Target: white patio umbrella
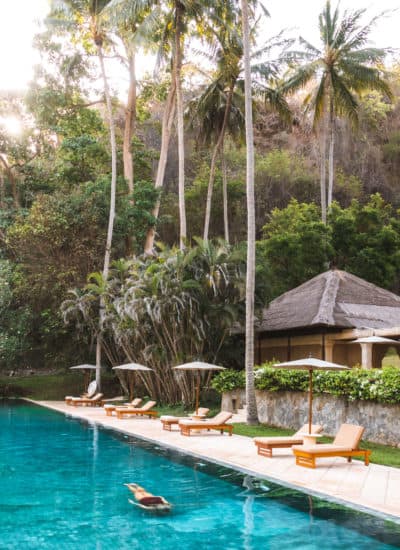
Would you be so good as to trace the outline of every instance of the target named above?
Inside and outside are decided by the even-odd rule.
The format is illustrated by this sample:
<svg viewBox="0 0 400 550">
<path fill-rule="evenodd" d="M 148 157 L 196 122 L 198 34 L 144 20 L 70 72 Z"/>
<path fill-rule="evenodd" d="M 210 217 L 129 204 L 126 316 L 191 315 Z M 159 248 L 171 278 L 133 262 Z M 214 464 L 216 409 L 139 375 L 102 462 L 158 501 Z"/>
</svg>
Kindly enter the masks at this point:
<svg viewBox="0 0 400 550">
<path fill-rule="evenodd" d="M 225 370 L 225 368 L 217 365 L 211 364 L 205 362 L 195 361 L 196 362 L 191 362 L 180 365 L 173 367 L 173 369 L 181 371 L 192 371 L 197 373 L 195 405 L 196 415 L 198 414 L 199 400 L 199 394 L 201 377 L 201 373 L 208 370 Z"/>
<path fill-rule="evenodd" d="M 389 344 L 400 345 L 400 341 L 384 337 L 376 336 L 369 336 L 367 337 L 361 337 L 351 341 L 349 343 L 353 344 L 354 343 L 360 343 L 385 344 Z"/>
<path fill-rule="evenodd" d="M 362 367 L 368 369 L 373 367 L 372 354 L 372 350 L 374 345 L 378 345 L 395 346 L 400 345 L 400 341 L 389 338 L 378 336 L 373 335 L 373 336 L 364 337 L 360 337 L 354 340 L 348 342 L 348 344 L 355 344 L 357 343 L 361 345 L 361 352 L 362 354 L 361 359 Z M 365 344 L 370 344 L 366 346 Z"/>
<path fill-rule="evenodd" d="M 313 389 L 313 370 L 351 370 L 349 367 L 342 365 L 321 360 L 313 357 L 308 358 L 280 363 L 272 365 L 275 368 L 281 368 L 291 370 L 307 370 L 309 373 L 309 405 L 308 418 L 309 434 L 311 434 L 312 417 Z"/>
<path fill-rule="evenodd" d="M 128 376 L 128 384 L 129 398 L 131 401 L 134 397 L 134 383 L 135 373 L 139 371 L 146 372 L 154 372 L 153 369 L 140 364 L 134 363 L 125 364 L 113 367 L 113 370 L 118 370 L 124 372 L 132 373 L 131 376 Z"/>
<path fill-rule="evenodd" d="M 84 375 L 84 392 L 86 392 L 90 393 L 89 389 L 90 371 L 90 370 L 94 369 L 95 370 L 96 369 L 96 365 L 88 364 L 83 364 L 79 365 L 70 367 L 71 370 L 82 370 Z M 96 391 L 97 385 L 96 383 L 96 389 L 95 387 L 94 392 Z"/>
</svg>

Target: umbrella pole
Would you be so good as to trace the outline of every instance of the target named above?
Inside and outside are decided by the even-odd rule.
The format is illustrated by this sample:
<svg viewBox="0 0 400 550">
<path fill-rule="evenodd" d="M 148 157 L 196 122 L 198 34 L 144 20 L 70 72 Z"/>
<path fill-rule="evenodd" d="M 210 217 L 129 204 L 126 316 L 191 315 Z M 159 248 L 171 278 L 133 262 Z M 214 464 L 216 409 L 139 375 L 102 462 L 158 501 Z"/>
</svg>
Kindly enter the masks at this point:
<svg viewBox="0 0 400 550">
<path fill-rule="evenodd" d="M 134 379 L 134 372 L 129 378 L 129 401 L 132 402 L 133 398 Z"/>
<path fill-rule="evenodd" d="M 198 371 L 197 381 L 196 390 L 196 400 L 195 407 L 196 415 L 198 415 L 199 401 L 199 397 L 200 379 L 200 371 Z"/>
<path fill-rule="evenodd" d="M 309 421 L 309 434 L 313 433 L 312 432 L 311 430 L 312 422 L 312 414 L 313 394 L 313 370 L 309 368 L 309 415 L 308 413 Z"/>
<path fill-rule="evenodd" d="M 85 371 L 84 374 L 84 385 L 83 394 L 85 394 L 88 390 L 89 383 L 90 379 L 90 373 L 89 371 Z"/>
</svg>

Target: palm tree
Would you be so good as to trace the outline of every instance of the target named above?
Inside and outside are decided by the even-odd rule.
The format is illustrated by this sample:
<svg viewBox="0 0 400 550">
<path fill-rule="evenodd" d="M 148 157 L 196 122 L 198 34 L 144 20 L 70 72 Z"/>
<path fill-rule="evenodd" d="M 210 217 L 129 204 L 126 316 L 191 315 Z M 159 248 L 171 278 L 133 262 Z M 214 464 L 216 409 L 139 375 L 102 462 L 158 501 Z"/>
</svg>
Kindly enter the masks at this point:
<svg viewBox="0 0 400 550">
<path fill-rule="evenodd" d="M 243 53 L 245 92 L 245 114 L 247 163 L 246 176 L 247 204 L 247 265 L 246 288 L 246 309 L 245 356 L 247 424 L 258 424 L 258 419 L 254 380 L 254 305 L 255 283 L 255 206 L 254 183 L 254 157 L 252 107 L 251 71 L 250 62 L 250 40 L 249 9 L 247 0 L 241 0 L 243 41 Z"/>
<path fill-rule="evenodd" d="M 320 174 L 322 219 L 326 224 L 327 210 L 331 204 L 333 192 L 335 120 L 341 116 L 348 118 L 354 127 L 358 123 L 358 110 L 357 95 L 366 90 L 376 90 L 391 98 L 391 92 L 378 64 L 385 58 L 386 50 L 366 46 L 371 29 L 380 16 L 374 17 L 366 26 L 360 22 L 366 11 L 362 9 L 350 12 L 345 11 L 341 18 L 338 6 L 332 12 L 330 0 L 328 0 L 319 18 L 319 31 L 322 44 L 319 49 L 300 37 L 300 42 L 304 49 L 300 52 L 294 52 L 296 59 L 305 61 L 288 80 L 285 87 L 287 91 L 293 91 L 311 82 L 315 82 L 315 87 L 305 100 L 306 104 L 312 108 L 314 113 L 314 129 L 318 129 L 320 136 L 320 159 L 321 165 Z M 328 147 L 328 191 L 326 187 L 326 154 Z"/>
<path fill-rule="evenodd" d="M 187 231 L 185 203 L 185 197 L 184 193 L 185 185 L 185 162 L 184 139 L 184 120 L 183 101 L 181 80 L 183 36 L 184 31 L 183 27 L 184 23 L 183 19 L 185 10 L 185 5 L 179 0 L 175 0 L 174 26 L 175 30 L 174 51 L 174 69 L 173 73 L 175 82 L 176 98 L 177 131 L 178 139 L 178 186 L 180 225 L 180 249 L 182 250 L 185 246 Z"/>
<path fill-rule="evenodd" d="M 164 182 L 165 169 L 167 164 L 168 150 L 175 116 L 176 104 L 175 94 L 176 94 L 175 82 L 173 78 L 170 86 L 164 109 L 162 121 L 161 134 L 161 144 L 158 165 L 155 180 L 155 189 L 161 190 Z M 154 243 L 156 231 L 154 225 L 151 225 L 148 229 L 145 241 L 144 250 L 144 254 L 150 256 L 154 254 Z M 152 216 L 156 221 L 158 218 L 161 200 L 161 198 L 159 194 L 152 212 Z"/>
<path fill-rule="evenodd" d="M 70 21 L 73 25 L 77 25 L 83 33 L 88 35 L 92 41 L 97 53 L 102 76 L 109 124 L 111 153 L 111 174 L 110 207 L 102 275 L 104 281 L 107 281 L 109 271 L 115 214 L 115 209 L 117 174 L 117 152 L 115 132 L 115 126 L 112 109 L 111 96 L 104 64 L 103 46 L 105 38 L 105 31 L 101 19 L 102 12 L 111 0 L 52 0 L 52 15 L 66 15 L 70 17 Z M 100 297 L 100 306 L 99 324 L 96 342 L 96 381 L 100 389 L 101 383 L 101 373 L 102 327 L 105 307 L 104 298 Z"/>
<path fill-rule="evenodd" d="M 169 145 L 174 121 L 176 116 L 176 122 L 178 138 L 178 182 L 180 225 L 180 248 L 183 249 L 186 238 L 186 218 L 184 196 L 184 140 L 183 107 L 181 85 L 182 51 L 183 34 L 183 18 L 186 2 L 182 3 L 174 0 L 164 19 L 164 27 L 158 51 L 158 66 L 165 60 L 166 54 L 172 52 L 170 61 L 171 69 L 171 80 L 162 120 L 160 156 L 155 181 L 155 189 L 161 189 L 163 185 Z M 145 255 L 154 255 L 155 226 L 150 226 L 147 233 L 144 248 Z M 157 219 L 160 207 L 160 195 L 152 212 L 153 218 Z"/>
<path fill-rule="evenodd" d="M 105 12 L 109 17 L 115 33 L 120 39 L 125 51 L 125 57 L 123 61 L 127 68 L 129 76 L 129 83 L 125 115 L 123 142 L 123 156 L 124 176 L 127 182 L 129 192 L 132 196 L 134 188 L 134 166 L 132 150 L 132 138 L 135 134 L 136 120 L 137 87 L 136 70 L 136 57 L 139 46 L 142 42 L 146 42 L 153 31 L 160 10 L 152 8 L 155 2 L 151 0 L 111 0 Z"/>
<path fill-rule="evenodd" d="M 215 55 L 218 68 L 216 77 L 193 104 L 195 109 L 195 116 L 198 121 L 201 135 L 205 143 L 210 143 L 213 139 L 214 143 L 211 161 L 206 203 L 203 239 L 208 240 L 212 197 L 218 156 L 223 157 L 224 140 L 226 132 L 237 133 L 242 126 L 243 118 L 241 106 L 241 100 L 238 95 L 235 102 L 235 87 L 241 71 L 242 48 L 241 39 L 238 35 L 234 24 L 230 23 L 225 19 L 221 29 L 217 31 L 214 38 L 220 43 Z M 225 237 L 228 242 L 228 234 L 226 214 L 224 205 L 225 218 L 224 216 Z"/>
<path fill-rule="evenodd" d="M 221 30 L 215 33 L 220 46 L 217 51 L 218 71 L 215 79 L 193 103 L 192 111 L 194 111 L 203 141 L 209 144 L 214 138 L 214 146 L 211 161 L 206 203 L 203 239 L 208 240 L 211 211 L 211 204 L 215 177 L 217 156 L 220 152 L 223 172 L 224 216 L 224 222 L 225 240 L 229 240 L 227 213 L 226 184 L 223 153 L 225 136 L 227 132 L 236 137 L 241 134 L 244 121 L 243 108 L 243 80 L 239 78 L 242 71 L 243 49 L 242 38 L 237 34 L 236 29 L 237 24 L 233 24 L 231 30 L 226 23 Z M 268 104 L 286 121 L 292 120 L 290 110 L 281 90 L 278 78 L 281 62 L 280 58 L 276 60 L 262 61 L 252 65 L 251 70 L 255 78 L 253 82 L 254 89 L 258 98 Z M 276 48 L 286 48 L 293 42 L 282 38 L 282 33 L 266 42 L 253 56 L 258 59 Z M 233 13 L 231 19 L 237 22 Z"/>
<path fill-rule="evenodd" d="M 182 65 L 185 37 L 191 22 L 201 35 L 208 26 L 213 14 L 208 1 L 200 0 L 173 0 L 166 18 L 165 30 L 159 51 L 165 54 L 165 50 L 172 51 L 172 75 L 170 88 L 164 113 L 162 129 L 162 143 L 155 187 L 162 188 L 165 170 L 166 160 L 174 113 L 176 113 L 176 122 L 178 141 L 178 185 L 180 228 L 180 249 L 185 248 L 186 234 L 186 221 L 185 198 L 184 192 L 185 188 L 185 162 L 184 139 L 184 112 L 182 92 Z M 145 245 L 145 254 L 152 254 L 154 244 L 155 230 L 153 226 L 148 232 Z M 152 213 L 154 218 L 158 217 L 160 203 L 158 201 Z"/>
</svg>

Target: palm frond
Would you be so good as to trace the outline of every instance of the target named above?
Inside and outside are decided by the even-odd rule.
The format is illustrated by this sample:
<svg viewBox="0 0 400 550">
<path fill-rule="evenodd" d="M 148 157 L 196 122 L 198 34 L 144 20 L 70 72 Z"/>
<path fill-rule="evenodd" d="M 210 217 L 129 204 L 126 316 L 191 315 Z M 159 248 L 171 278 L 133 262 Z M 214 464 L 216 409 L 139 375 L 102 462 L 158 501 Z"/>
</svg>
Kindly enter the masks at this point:
<svg viewBox="0 0 400 550">
<path fill-rule="evenodd" d="M 344 59 L 348 61 L 360 63 L 365 63 L 376 64 L 382 62 L 385 58 L 388 53 L 389 53 L 387 49 L 383 48 L 374 48 L 365 48 L 360 50 L 348 52 L 341 56 Z"/>
<path fill-rule="evenodd" d="M 320 81 L 315 95 L 313 99 L 314 109 L 314 128 L 322 118 L 324 114 L 325 110 L 325 105 L 327 100 L 326 95 L 326 84 L 327 76 L 326 72 L 324 72 Z"/>
<path fill-rule="evenodd" d="M 265 87 L 261 90 L 259 90 L 260 96 L 261 94 L 265 102 L 265 103 L 269 104 L 272 109 L 279 114 L 282 120 L 288 124 L 292 122 L 293 116 L 289 106 L 281 90 Z"/>
<path fill-rule="evenodd" d="M 265 6 L 261 1 L 260 3 L 259 1 L 258 6 L 262 11 L 263 15 L 266 17 L 270 17 L 270 13 L 269 12 Z"/>
<path fill-rule="evenodd" d="M 359 26 L 358 23 L 366 11 L 364 8 L 350 13 L 345 12 L 342 20 L 337 29 L 334 29 L 334 33 L 329 44 L 329 46 L 336 51 L 349 44 L 359 33 L 360 41 L 366 40 L 369 32 Z"/>
<path fill-rule="evenodd" d="M 385 95 L 388 99 L 393 100 L 393 93 L 388 83 L 380 76 L 380 72 L 377 68 L 355 63 L 347 63 L 343 60 L 340 66 L 342 70 L 341 78 L 348 88 L 353 90 L 357 93 L 361 93 L 367 90 L 375 90 L 380 92 Z"/>
<path fill-rule="evenodd" d="M 299 54 L 305 54 L 313 57 L 322 55 L 321 51 L 317 48 L 315 47 L 309 42 L 301 36 L 299 36 L 299 43 L 304 49 L 303 51 L 299 51 Z"/>
<path fill-rule="evenodd" d="M 303 87 L 315 76 L 316 72 L 320 66 L 319 60 L 310 63 L 302 66 L 293 74 L 286 79 L 282 86 L 282 91 L 285 93 L 292 93 L 297 90 Z"/>
<path fill-rule="evenodd" d="M 356 126 L 358 122 L 358 103 L 348 87 L 346 86 L 344 81 L 339 77 L 335 71 L 331 71 L 330 76 L 333 92 L 335 111 L 339 116 L 344 116 L 349 119 L 352 125 Z"/>
</svg>

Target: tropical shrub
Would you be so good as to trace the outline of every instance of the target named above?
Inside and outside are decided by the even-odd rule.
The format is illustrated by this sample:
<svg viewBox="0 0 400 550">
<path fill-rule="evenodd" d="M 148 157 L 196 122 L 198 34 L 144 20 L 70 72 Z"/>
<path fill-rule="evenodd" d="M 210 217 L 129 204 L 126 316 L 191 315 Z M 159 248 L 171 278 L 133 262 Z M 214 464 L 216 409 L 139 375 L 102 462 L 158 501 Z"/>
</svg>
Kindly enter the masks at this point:
<svg viewBox="0 0 400 550">
<path fill-rule="evenodd" d="M 328 230 L 327 226 L 320 221 L 320 209 L 314 204 L 301 204 L 293 199 L 286 208 L 280 210 L 276 208 L 272 211 L 268 222 L 263 228 L 263 238 L 258 244 L 258 262 L 269 267 L 270 284 L 272 288 L 272 293 L 274 297 L 302 283 L 325 270 L 326 264 L 331 254 Z"/>
<path fill-rule="evenodd" d="M 343 209 L 337 203 L 332 206 L 329 218 L 331 230 L 331 245 L 334 252 L 331 260 L 335 266 L 354 274 L 384 288 L 392 289 L 397 285 L 400 266 L 400 227 L 398 217 L 391 205 L 385 202 L 378 193 L 370 197 L 368 203 L 363 204 L 353 200 L 349 208 Z"/>
<path fill-rule="evenodd" d="M 241 371 L 236 370 L 228 369 L 217 374 L 213 379 L 211 384 L 214 389 L 220 393 L 226 392 L 245 387 L 245 373 L 242 369 Z"/>
<path fill-rule="evenodd" d="M 395 367 L 385 367 L 381 369 L 368 370 L 357 368 L 346 371 L 335 372 L 329 371 L 315 371 L 313 376 L 314 388 L 314 393 L 325 393 L 345 398 L 352 401 L 357 400 L 375 401 L 380 403 L 393 404 L 400 403 L 400 369 Z M 256 370 L 255 377 L 256 389 L 274 392 L 279 391 L 308 391 L 309 377 L 308 372 L 273 368 L 268 363 Z M 212 382 L 212 387 L 220 393 L 245 387 L 245 379 L 243 371 L 226 370 L 216 375 Z"/>
<path fill-rule="evenodd" d="M 184 251 L 165 249 L 156 257 L 147 257 L 113 263 L 108 282 L 104 281 L 99 273 L 93 275 L 84 289 L 73 292 L 71 299 L 64 301 L 62 308 L 65 320 L 71 322 L 84 333 L 96 336 L 99 326 L 99 302 L 102 295 L 106 306 L 105 322 L 102 328 L 105 351 L 111 363 L 128 360 L 147 365 L 156 372 L 144 380 L 148 393 L 158 400 L 173 403 L 183 401 L 188 405 L 193 399 L 194 376 L 181 376 L 177 383 L 172 366 L 198 359 L 215 364 L 221 358 L 228 340 L 230 330 L 243 308 L 245 263 L 242 250 L 233 248 L 222 242 L 211 243 L 199 240 L 197 245 Z"/>
</svg>

